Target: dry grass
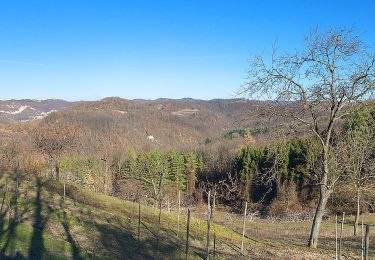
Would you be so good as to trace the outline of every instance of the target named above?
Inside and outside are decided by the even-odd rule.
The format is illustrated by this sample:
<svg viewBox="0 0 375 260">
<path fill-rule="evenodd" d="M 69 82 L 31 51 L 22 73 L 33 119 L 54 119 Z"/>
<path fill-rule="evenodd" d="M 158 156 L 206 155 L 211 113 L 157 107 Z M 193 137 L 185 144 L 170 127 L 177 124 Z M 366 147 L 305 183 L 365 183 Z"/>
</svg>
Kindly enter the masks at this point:
<svg viewBox="0 0 375 260">
<path fill-rule="evenodd" d="M 42 254 L 50 259 L 67 257 L 88 259 L 95 254 L 97 258 L 134 259 L 146 259 L 158 257 L 164 259 L 179 259 L 184 258 L 184 249 L 186 233 L 186 209 L 182 210 L 180 233 L 177 237 L 177 217 L 176 212 L 163 211 L 161 221 L 161 242 L 159 250 L 156 246 L 157 220 L 158 213 L 157 209 L 141 206 L 142 217 L 141 240 L 137 239 L 137 227 L 138 205 L 131 202 L 121 200 L 101 194 L 77 189 L 72 186 L 67 186 L 67 199 L 63 202 L 61 184 L 53 181 L 44 181 L 39 187 L 41 192 L 40 209 L 40 215 L 43 225 L 41 237 L 43 237 Z M 325 220 L 322 227 L 319 249 L 313 250 L 306 247 L 310 226 L 310 222 L 294 222 L 270 223 L 264 220 L 247 221 L 247 228 L 245 240 L 245 250 L 240 253 L 242 216 L 216 211 L 211 236 L 216 235 L 216 259 L 334 259 L 335 253 L 335 226 L 334 219 Z M 14 215 L 7 213 L 4 206 L 2 217 L 2 226 L 3 234 L 0 238 L 0 244 L 3 248 L 8 237 L 12 240 L 12 248 L 5 248 L 3 254 L 14 257 L 17 252 L 25 257 L 30 254 L 34 233 L 40 233 L 40 228 L 35 223 L 35 217 L 38 207 L 36 196 L 38 188 L 35 181 L 30 179 L 22 182 L 18 208 L 23 214 L 14 233 L 6 231 L 9 227 L 7 220 Z M 199 259 L 204 258 L 206 241 L 206 222 L 202 213 L 204 208 L 192 209 L 191 230 L 190 234 L 191 248 L 191 259 Z M 360 257 L 359 245 L 360 237 L 354 237 L 352 225 L 353 217 L 349 217 L 344 229 L 343 256 L 351 259 Z M 375 215 L 364 216 L 364 223 L 375 224 Z M 15 187 L 8 178 L 2 178 L 0 184 L 7 182 L 9 187 Z M 5 201 L 14 198 L 14 193 L 8 192 Z"/>
</svg>

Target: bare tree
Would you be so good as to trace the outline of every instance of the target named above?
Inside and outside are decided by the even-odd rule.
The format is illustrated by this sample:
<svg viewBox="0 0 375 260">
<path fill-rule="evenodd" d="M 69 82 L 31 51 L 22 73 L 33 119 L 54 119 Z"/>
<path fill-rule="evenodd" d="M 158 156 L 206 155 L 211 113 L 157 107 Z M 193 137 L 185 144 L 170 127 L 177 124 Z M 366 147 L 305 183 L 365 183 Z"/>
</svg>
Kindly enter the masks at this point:
<svg viewBox="0 0 375 260">
<path fill-rule="evenodd" d="M 373 159 L 375 155 L 374 132 L 374 128 L 375 124 L 371 115 L 363 111 L 358 113 L 353 114 L 347 123 L 343 132 L 340 144 L 341 151 L 338 153 L 342 156 L 340 163 L 343 172 L 345 172 L 345 179 L 343 180 L 345 188 L 344 190 L 354 195 L 356 202 L 356 216 L 354 226 L 354 235 L 357 235 L 359 218 L 362 204 L 366 201 L 372 204 L 375 197 L 375 163 Z"/>
<path fill-rule="evenodd" d="M 222 180 L 218 181 L 217 185 L 213 185 L 215 200 L 215 204 L 217 204 L 217 199 L 224 200 L 230 203 L 233 203 L 237 201 L 241 190 L 240 187 L 240 179 L 238 175 L 234 174 L 231 173 L 233 172 L 228 172 L 226 178 Z"/>
<path fill-rule="evenodd" d="M 100 158 L 104 163 L 104 179 L 103 188 L 104 194 L 111 194 L 113 189 L 113 182 L 116 178 L 116 174 L 121 171 L 121 158 L 115 158 L 116 151 L 119 151 L 122 144 L 122 140 L 118 135 L 109 133 L 108 132 L 102 134 L 99 139 L 99 144 L 98 151 Z"/>
<path fill-rule="evenodd" d="M 307 128 L 320 141 L 321 149 L 321 170 L 316 172 L 319 188 L 319 197 L 312 225 L 309 242 L 310 247 L 317 247 L 320 226 L 325 210 L 327 202 L 334 189 L 338 177 L 330 165 L 330 156 L 334 151 L 332 145 L 332 133 L 338 122 L 348 111 L 349 106 L 366 101 L 373 98 L 375 90 L 375 56 L 352 30 L 342 29 L 330 29 L 324 33 L 314 30 L 306 37 L 306 45 L 304 50 L 278 55 L 274 46 L 270 61 L 266 60 L 262 55 L 256 56 L 248 73 L 248 79 L 241 92 L 252 98 L 272 99 L 277 106 L 270 106 L 275 109 L 270 111 L 276 116 L 284 116 L 289 118 L 300 127 Z"/>
<path fill-rule="evenodd" d="M 63 154 L 67 152 L 70 152 L 78 147 L 81 135 L 80 134 L 80 127 L 74 124 L 58 122 L 51 123 L 44 123 L 38 126 L 35 132 L 33 140 L 34 144 L 38 150 L 47 156 L 49 160 L 54 166 L 53 171 L 56 177 L 56 179 L 60 179 L 59 169 L 59 165 L 58 161 Z"/>
</svg>

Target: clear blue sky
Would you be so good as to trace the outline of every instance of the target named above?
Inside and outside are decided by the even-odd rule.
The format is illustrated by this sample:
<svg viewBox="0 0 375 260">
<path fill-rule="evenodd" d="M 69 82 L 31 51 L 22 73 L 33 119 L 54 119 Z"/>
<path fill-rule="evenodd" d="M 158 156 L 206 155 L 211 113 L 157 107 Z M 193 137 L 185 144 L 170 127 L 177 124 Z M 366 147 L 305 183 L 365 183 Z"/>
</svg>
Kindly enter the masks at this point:
<svg viewBox="0 0 375 260">
<path fill-rule="evenodd" d="M 312 1 L 190 0 L 135 0 L 131 1 L 91 0 L 0 0 L 0 99 L 23 98 L 61 98 L 69 100 L 92 100 L 110 96 L 119 96 L 125 98 L 155 98 L 162 97 L 179 98 L 188 97 L 205 99 L 233 97 L 244 80 L 248 66 L 247 60 L 255 53 L 269 50 L 276 38 L 282 49 L 294 49 L 302 46 L 304 35 L 313 27 L 318 26 L 322 29 L 329 27 L 354 26 L 368 43 L 375 44 L 375 1 L 347 1 L 343 0 L 319 1 Z"/>
</svg>

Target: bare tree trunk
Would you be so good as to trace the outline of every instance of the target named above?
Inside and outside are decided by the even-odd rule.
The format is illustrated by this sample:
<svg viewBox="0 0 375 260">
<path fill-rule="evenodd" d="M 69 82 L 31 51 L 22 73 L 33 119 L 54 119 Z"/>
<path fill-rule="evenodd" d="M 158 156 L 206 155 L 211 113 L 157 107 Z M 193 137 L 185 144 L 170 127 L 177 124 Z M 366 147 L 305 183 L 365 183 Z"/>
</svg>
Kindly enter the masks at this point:
<svg viewBox="0 0 375 260">
<path fill-rule="evenodd" d="M 325 211 L 326 205 L 330 195 L 330 191 L 327 187 L 329 171 L 329 165 L 328 167 L 329 157 L 328 153 L 329 151 L 329 147 L 330 133 L 331 129 L 329 127 L 328 131 L 328 135 L 325 144 L 323 144 L 323 171 L 320 186 L 320 191 L 318 203 L 314 217 L 311 230 L 310 235 L 308 246 L 311 248 L 317 248 L 319 235 L 320 227 Z"/>
<path fill-rule="evenodd" d="M 319 235 L 320 227 L 324 213 L 325 213 L 325 209 L 329 196 L 329 194 L 326 188 L 322 185 L 320 188 L 320 194 L 318 203 L 314 217 L 311 230 L 309 241 L 309 247 L 313 248 L 317 248 Z"/>
</svg>

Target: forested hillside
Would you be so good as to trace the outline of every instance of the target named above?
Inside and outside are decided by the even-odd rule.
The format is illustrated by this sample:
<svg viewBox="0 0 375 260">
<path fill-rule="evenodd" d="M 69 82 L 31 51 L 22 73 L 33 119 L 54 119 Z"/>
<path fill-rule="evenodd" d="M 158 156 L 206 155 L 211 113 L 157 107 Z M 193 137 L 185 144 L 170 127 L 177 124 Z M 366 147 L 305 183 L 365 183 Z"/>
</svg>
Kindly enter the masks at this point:
<svg viewBox="0 0 375 260">
<path fill-rule="evenodd" d="M 106 256 L 118 257 L 125 253 L 119 248 L 109 252 L 107 242 L 97 240 L 89 242 L 84 239 L 69 240 L 70 245 L 59 248 L 55 245 L 62 236 L 54 233 L 56 220 L 61 221 L 68 237 L 92 230 L 93 234 L 102 235 L 99 224 L 90 224 L 79 215 L 78 219 L 85 222 L 79 230 L 70 231 L 69 225 L 74 225 L 75 219 L 67 216 L 59 205 L 51 205 L 55 212 L 44 235 L 49 242 L 40 250 L 34 245 L 26 245 L 28 241 L 13 242 L 24 233 L 35 243 L 32 231 L 23 224 L 30 222 L 27 205 L 33 205 L 29 198 L 28 189 L 33 196 L 39 193 L 29 186 L 40 184 L 48 193 L 51 199 L 44 199 L 44 203 L 52 203 L 55 192 L 64 201 L 69 198 L 76 202 L 69 202 L 70 211 L 74 210 L 78 201 L 96 213 L 98 207 L 112 213 L 119 199 L 159 209 L 167 212 L 178 211 L 180 207 L 194 209 L 194 215 L 197 219 L 206 218 L 205 204 L 209 201 L 212 207 L 213 221 L 224 227 L 216 226 L 222 249 L 219 253 L 225 258 L 238 254 L 237 250 L 228 249 L 224 243 L 239 243 L 239 238 L 233 238 L 240 221 L 238 217 L 246 205 L 249 217 L 269 221 L 304 221 L 312 219 L 319 188 L 316 176 L 322 168 L 319 139 L 299 128 L 286 129 L 284 121 L 251 116 L 268 107 L 266 103 L 241 100 L 218 100 L 212 101 L 178 100 L 132 101 L 115 98 L 111 98 L 96 102 L 85 102 L 59 112 L 54 112 L 42 119 L 25 122 L 1 122 L 1 170 L 6 190 L 3 194 L 4 219 L 14 222 L 14 229 L 5 232 L 15 248 L 21 248 L 22 255 L 41 253 L 53 256 L 75 254 L 88 258 L 95 254 Z M 331 155 L 330 163 L 337 177 L 337 188 L 328 204 L 329 213 L 345 212 L 357 216 L 353 221 L 358 222 L 359 210 L 372 213 L 375 196 L 373 192 L 374 148 L 374 130 L 375 114 L 373 104 L 369 103 L 362 109 L 352 108 L 333 131 L 333 143 L 336 153 Z M 158 216 L 145 207 L 150 232 L 159 239 L 157 224 L 163 226 L 162 243 L 169 241 L 166 223 L 158 222 Z M 135 204 L 125 205 L 130 223 L 117 237 L 123 239 L 124 232 L 135 236 Z M 150 255 L 160 254 L 171 255 L 170 249 L 160 249 L 152 238 L 148 238 Z M 99 193 L 112 197 L 109 202 L 92 203 L 92 197 Z M 0 236 L 0 242 L 8 255 L 15 255 L 5 239 Z M 201 242 L 195 241 L 194 255 L 204 255 Z M 174 242 L 174 255 L 182 255 L 180 240 Z M 203 236 L 204 227 L 195 228 L 196 237 Z M 164 213 L 161 218 L 174 220 L 175 216 Z M 237 223 L 229 226 L 228 217 L 237 219 Z M 111 220 L 107 228 L 119 228 Z M 8 190 L 15 190 L 16 197 L 10 197 Z M 270 249 L 267 254 L 283 256 Z M 247 253 L 262 254 L 249 248 Z M 18 215 L 21 209 L 26 212 L 24 217 Z M 236 120 L 243 115 L 248 120 Z M 24 198 L 18 198 L 21 188 Z M 102 222 L 101 217 L 96 216 L 95 221 Z M 140 254 L 137 250 L 137 257 L 148 257 Z M 46 211 L 40 218 L 51 214 Z M 94 245 L 101 245 L 97 252 Z M 274 241 L 275 237 L 271 234 L 269 238 Z M 79 247 L 74 241 L 81 241 Z M 133 242 L 136 247 L 140 242 Z M 288 131 L 292 134 L 284 135 Z"/>
<path fill-rule="evenodd" d="M 151 205 L 155 204 L 159 195 L 160 174 L 162 174 L 166 200 L 175 196 L 179 190 L 183 192 L 183 199 L 188 205 L 205 201 L 207 190 L 212 190 L 217 196 L 217 203 L 232 207 L 235 211 L 241 209 L 244 201 L 249 201 L 254 210 L 267 214 L 276 215 L 303 211 L 310 216 L 316 192 L 314 172 L 318 170 L 319 142 L 307 133 L 298 130 L 281 138 L 285 130 L 284 120 L 270 120 L 258 112 L 267 109 L 269 103 L 243 100 L 242 99 L 205 101 L 188 99 L 177 100 L 161 99 L 152 101 L 142 100 L 126 100 L 118 98 L 109 98 L 94 102 L 83 102 L 62 111 L 52 113 L 43 119 L 20 123 L 2 123 L 1 132 L 3 140 L 2 147 L 6 160 L 11 161 L 21 157 L 26 167 L 40 167 L 42 173 L 78 186 L 129 200 L 142 200 Z M 342 142 L 349 142 L 352 140 L 340 140 L 352 127 L 354 132 L 372 130 L 373 113 L 371 109 L 347 117 L 335 131 L 338 149 Z M 354 210 L 354 201 L 345 201 L 345 206 L 352 205 Z"/>
</svg>

